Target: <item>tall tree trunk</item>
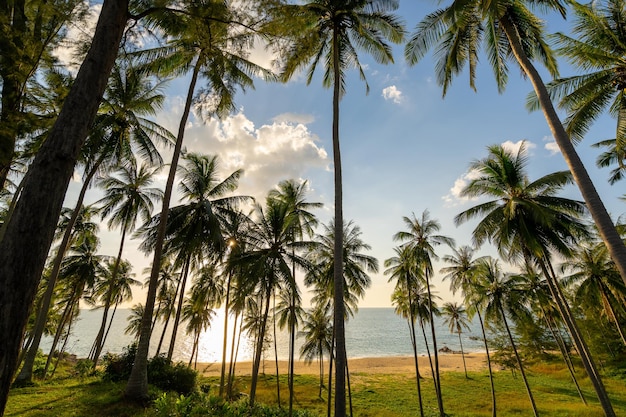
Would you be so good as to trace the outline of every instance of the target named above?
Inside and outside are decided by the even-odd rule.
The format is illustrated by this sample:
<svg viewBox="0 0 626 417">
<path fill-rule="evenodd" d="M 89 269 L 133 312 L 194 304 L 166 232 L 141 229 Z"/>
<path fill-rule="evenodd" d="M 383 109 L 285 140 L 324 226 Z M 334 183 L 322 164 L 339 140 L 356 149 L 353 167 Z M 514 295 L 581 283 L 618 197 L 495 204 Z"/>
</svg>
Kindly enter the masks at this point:
<svg viewBox="0 0 626 417">
<path fill-rule="evenodd" d="M 277 403 L 279 408 L 281 408 L 280 387 L 280 378 L 278 358 L 277 345 L 277 339 L 276 316 L 276 295 L 274 290 L 273 293 L 273 312 L 274 310 L 273 319 L 273 340 L 275 359 L 276 376 L 277 398 Z"/>
<path fill-rule="evenodd" d="M 417 347 L 415 325 L 415 317 L 413 309 L 412 295 L 411 284 L 407 275 L 407 285 L 409 301 L 409 321 L 410 333 L 413 351 L 414 361 L 416 376 L 416 383 L 420 413 L 420 417 L 424 417 L 424 411 L 422 395 L 421 390 L 421 382 L 420 380 L 421 376 L 419 370 L 419 360 L 418 356 Z"/>
<path fill-rule="evenodd" d="M 463 347 L 461 337 L 461 332 L 458 332 L 459 341 L 461 350 L 462 357 L 464 368 L 465 376 L 467 380 L 468 378 L 466 364 Z"/>
<path fill-rule="evenodd" d="M 576 377 L 574 368 L 571 359 L 561 335 L 556 332 L 558 331 L 554 329 L 549 318 L 545 313 L 545 311 L 543 311 L 546 324 L 553 337 L 558 345 L 571 377 L 573 382 L 582 401 L 587 406 L 587 402 L 582 391 L 581 390 Z"/>
<path fill-rule="evenodd" d="M 253 406 L 255 402 L 256 390 L 261 359 L 261 355 L 263 350 L 264 339 L 265 339 L 266 326 L 269 313 L 271 291 L 271 287 L 268 285 L 265 296 L 265 306 L 261 325 L 255 350 L 255 357 L 253 363 L 252 375 L 250 393 L 250 398 L 249 402 L 250 406 Z"/>
<path fill-rule="evenodd" d="M 318 396 L 321 400 L 322 399 L 323 379 L 324 375 L 323 354 L 322 342 L 320 341 L 318 344 L 318 349 L 320 353 L 319 356 L 319 369 L 320 373 L 319 390 Z"/>
<path fill-rule="evenodd" d="M 177 334 L 183 307 L 186 283 L 188 277 L 190 266 L 191 259 L 191 255 L 188 255 L 186 260 L 184 262 L 182 279 L 180 291 L 178 297 L 178 303 L 174 320 L 172 333 L 168 350 L 167 359 L 171 361 L 172 359 L 177 337 Z"/>
<path fill-rule="evenodd" d="M 600 283 L 600 291 L 605 305 L 608 310 L 610 318 L 612 319 L 623 343 L 626 347 L 626 337 L 625 337 L 621 327 L 615 311 L 612 305 L 609 300 L 609 297 L 602 283 Z"/>
<path fill-rule="evenodd" d="M 476 307 L 476 311 L 479 318 L 483 340 L 485 347 L 489 375 L 490 381 L 492 400 L 492 417 L 496 417 L 496 399 L 494 382 L 490 356 L 487 340 L 484 323 L 480 312 L 477 305 Z"/>
<path fill-rule="evenodd" d="M 563 295 L 553 270 L 551 264 L 541 259 L 539 264 L 545 277 L 553 299 L 570 335 L 575 346 L 580 356 L 583 365 L 596 392 L 598 398 L 607 417 L 616 417 L 600 375 L 586 343 L 583 338 L 575 319 Z"/>
<path fill-rule="evenodd" d="M 109 286 L 105 303 L 101 325 L 98 334 L 94 343 L 95 349 L 92 359 L 94 363 L 94 368 L 96 367 L 104 344 L 104 336 L 108 315 L 112 300 L 112 294 L 114 287 Z M 123 223 L 121 240 L 117 256 L 111 274 L 111 284 L 114 286 L 119 272 L 119 266 L 122 258 L 125 239 L 128 227 Z"/>
<path fill-rule="evenodd" d="M 143 318 L 142 316 L 140 335 L 134 364 L 125 391 L 125 397 L 144 402 L 148 397 L 147 364 L 151 331 L 151 326 L 158 285 L 158 281 L 170 203 L 172 194 L 175 176 L 181 152 L 185 129 L 191 108 L 195 88 L 202 63 L 198 61 L 193 70 L 182 117 L 180 122 L 163 199 L 159 222 L 152 266 Z"/>
<path fill-rule="evenodd" d="M 241 325 L 239 328 L 239 338 L 236 338 L 237 326 L 237 322 L 239 317 L 239 313 L 237 312 L 234 319 L 233 329 L 231 343 L 231 347 L 229 367 L 228 374 L 226 394 L 229 399 L 232 398 L 232 386 L 234 379 L 234 374 L 236 359 L 235 348 L 238 344 L 240 339 L 241 331 Z"/>
<path fill-rule="evenodd" d="M 555 110 L 543 80 L 532 63 L 524 52 L 518 32 L 505 14 L 501 19 L 502 27 L 509 41 L 513 53 L 520 66 L 529 79 L 538 98 L 546 120 L 556 142 L 582 195 L 587 207 L 608 250 L 612 259 L 620 273 L 621 278 L 626 284 L 626 247 L 620 237 L 584 166 L 564 128 Z M 589 373 L 594 371 L 591 358 L 589 356 L 589 362 L 585 367 L 591 379 L 605 414 L 610 417 L 616 416 L 614 411 L 598 374 L 594 377 Z M 580 338 L 579 332 L 577 337 L 572 334 L 574 339 Z M 581 352 L 581 357 L 587 356 Z"/>
<path fill-rule="evenodd" d="M 426 285 L 428 297 L 429 305 L 429 310 L 431 333 L 432 337 L 433 349 L 435 365 L 435 372 L 436 382 L 435 386 L 440 417 L 445 417 L 443 401 L 440 380 L 439 362 L 435 328 L 434 319 L 432 300 L 432 294 L 431 296 L 429 273 L 427 272 L 425 273 L 426 279 Z"/>
<path fill-rule="evenodd" d="M 46 140 L 30 167 L 28 175 L 13 214 L 5 226 L 5 233 L 0 244 L 0 331 L 2 337 L 0 344 L 0 415 L 4 412 L 10 385 L 15 371 L 24 330 L 52 240 L 67 188 L 80 150 L 95 116 L 118 51 L 118 47 L 125 27 L 128 10 L 128 0 L 104 0 L 90 48 L 57 119 Z"/>
<path fill-rule="evenodd" d="M 334 84 L 333 89 L 333 117 L 332 128 L 335 198 L 334 225 L 334 269 L 333 273 L 334 279 L 334 324 L 336 344 L 335 408 L 335 417 L 345 417 L 346 413 L 345 370 L 346 365 L 345 332 L 344 280 L 343 275 L 343 216 L 342 193 L 342 174 L 339 133 L 339 107 L 341 80 L 340 64 L 340 47 L 338 30 L 334 30 L 332 39 Z"/>
<path fill-rule="evenodd" d="M 626 284 L 626 247 L 620 237 L 589 175 L 564 128 L 556 112 L 544 83 L 536 69 L 524 52 L 518 33 L 505 14 L 501 20 L 502 26 L 510 43 L 512 51 L 520 66 L 531 82 L 540 104 L 546 120 L 554 138 L 571 172 L 602 238 L 607 247 L 611 257 L 620 273 L 622 279 Z"/>
<path fill-rule="evenodd" d="M 229 272 L 227 277 L 225 305 L 224 312 L 224 325 L 222 349 L 222 360 L 220 378 L 219 392 L 219 396 L 222 397 L 224 393 L 225 383 L 224 385 L 225 376 L 226 360 L 226 356 L 228 333 L 228 320 L 229 312 L 230 294 L 231 288 L 232 272 Z M 234 344 L 234 338 L 233 341 Z"/>
<path fill-rule="evenodd" d="M 33 340 L 25 357 L 24 363 L 19 373 L 16 378 L 16 383 L 27 383 L 32 381 L 32 374 L 34 363 L 45 327 L 55 288 L 62 262 L 73 237 L 73 229 L 80 213 L 89 184 L 97 172 L 104 159 L 104 155 L 101 155 L 90 170 L 85 178 L 63 236 L 56 255 L 54 259 L 53 265 L 42 300 L 40 307 L 36 316 L 35 326 L 33 330 Z"/>
<path fill-rule="evenodd" d="M 501 315 L 511 344 L 522 376 L 529 399 L 530 400 L 534 416 L 538 417 L 538 413 L 534 399 L 527 379 L 521 359 L 518 352 L 507 321 L 506 318 L 505 313 L 501 305 L 499 305 L 499 310 Z"/>
<path fill-rule="evenodd" d="M 331 350 L 329 360 L 329 380 L 328 387 L 327 410 L 327 417 L 331 417 L 332 399 L 333 398 L 332 393 L 332 379 L 333 375 L 334 355 L 334 350 L 336 349 L 335 344 L 335 336 L 333 331 L 333 334 L 331 346 Z"/>
</svg>

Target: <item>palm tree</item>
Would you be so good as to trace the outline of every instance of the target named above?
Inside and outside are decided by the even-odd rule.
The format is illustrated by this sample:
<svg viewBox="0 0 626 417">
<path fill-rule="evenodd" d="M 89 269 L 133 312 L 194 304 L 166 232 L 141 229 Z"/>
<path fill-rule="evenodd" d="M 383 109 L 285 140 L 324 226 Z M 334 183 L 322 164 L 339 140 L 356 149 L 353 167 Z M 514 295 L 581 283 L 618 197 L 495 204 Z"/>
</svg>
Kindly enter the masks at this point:
<svg viewBox="0 0 626 417">
<path fill-rule="evenodd" d="M 395 306 L 395 312 L 405 318 L 408 322 L 413 351 L 419 407 L 420 407 L 420 416 L 424 416 L 421 388 L 416 335 L 415 327 L 416 315 L 414 300 L 415 287 L 418 285 L 418 275 L 422 271 L 415 266 L 415 260 L 408 247 L 401 248 L 397 246 L 394 250 L 397 256 L 385 260 L 384 266 L 387 268 L 383 273 L 391 275 L 389 281 L 396 279 L 396 283 L 392 298 L 392 302 Z"/>
<path fill-rule="evenodd" d="M 573 66 L 584 70 L 584 74 L 554 80 L 547 85 L 551 98 L 559 102 L 559 106 L 568 111 L 565 123 L 567 132 L 574 141 L 581 140 L 595 120 L 603 113 L 607 111 L 618 120 L 615 138 L 600 142 L 594 146 L 609 146 L 609 152 L 598 159 L 598 166 L 607 166 L 612 163 L 617 163 L 618 167 L 612 173 L 610 180 L 611 184 L 621 178 L 626 156 L 626 104 L 624 100 L 624 87 L 626 87 L 626 67 L 622 58 L 626 52 L 626 35 L 621 31 L 626 23 L 626 19 L 623 15 L 624 0 L 607 0 L 590 4 L 573 3 L 571 7 L 576 15 L 572 30 L 573 37 L 559 32 L 552 36 L 557 48 L 556 52 L 567 59 Z M 529 97 L 529 107 L 533 109 L 538 107 L 536 97 Z"/>
<path fill-rule="evenodd" d="M 457 333 L 459 340 L 464 367 L 465 377 L 468 378 L 462 342 L 461 335 L 464 329 L 469 330 L 469 323 L 466 314 L 465 308 L 457 303 L 452 303 L 448 302 L 443 304 L 441 311 L 445 318 L 443 323 L 448 325 L 451 333 Z"/>
<path fill-rule="evenodd" d="M 358 300 L 364 297 L 365 291 L 372 284 L 368 272 L 378 272 L 378 263 L 377 259 L 361 252 L 372 248 L 361 239 L 362 232 L 358 226 L 349 221 L 348 223 L 343 222 L 342 279 L 343 296 L 339 298 L 345 303 L 341 309 L 344 313 L 342 324 L 358 310 Z M 335 271 L 336 253 L 335 248 L 336 240 L 335 236 L 336 226 L 332 220 L 328 225 L 323 225 L 324 233 L 316 235 L 315 242 L 308 256 L 314 266 L 305 277 L 305 285 L 313 288 L 314 295 L 311 301 L 316 305 L 332 306 L 335 313 L 336 311 L 334 304 L 337 300 L 336 293 Z M 327 411 L 330 415 L 332 367 L 334 360 L 338 368 L 340 364 L 336 360 L 337 351 L 341 348 L 337 342 L 338 333 L 334 333 L 334 350 L 331 354 L 329 378 L 329 407 Z M 344 376 L 349 376 L 347 369 L 347 359 L 344 364 Z M 336 317 L 334 317 L 333 326 L 337 323 Z M 342 356 L 347 356 L 345 351 Z"/>
<path fill-rule="evenodd" d="M 144 53 L 144 59 L 151 62 L 150 67 L 162 72 L 175 72 L 181 75 L 191 70 L 191 78 L 179 127 L 166 185 L 154 246 L 154 253 L 145 307 L 145 314 L 135 362 L 125 390 L 125 397 L 144 400 L 148 397 L 147 362 L 151 327 L 158 281 L 158 277 L 168 221 L 169 207 L 186 127 L 195 95 L 198 78 L 205 78 L 209 84 L 208 92 L 202 95 L 196 102 L 207 116 L 224 116 L 234 109 L 234 96 L 237 85 L 243 89 L 253 86 L 253 75 L 261 75 L 271 79 L 271 73 L 246 59 L 246 51 L 252 37 L 245 23 L 234 29 L 232 22 L 237 20 L 233 15 L 233 11 L 226 2 L 215 0 L 200 0 L 191 4 L 185 3 L 183 13 L 170 13 L 166 11 L 164 15 L 156 14 L 154 22 L 169 33 L 168 43 L 165 47 L 149 50 Z"/>
<path fill-rule="evenodd" d="M 404 216 L 403 220 L 407 229 L 396 233 L 393 238 L 395 241 L 406 242 L 404 245 L 408 247 L 412 253 L 416 267 L 422 270 L 428 295 L 430 321 L 435 363 L 435 385 L 440 415 L 445 416 L 441 392 L 438 357 L 435 329 L 433 314 L 432 298 L 430 290 L 430 279 L 434 273 L 433 268 L 432 261 L 438 259 L 435 253 L 434 247 L 443 244 L 450 246 L 454 246 L 454 240 L 446 236 L 435 234 L 439 231 L 441 226 L 437 220 L 431 219 L 428 210 L 425 210 L 419 220 L 413 213 L 412 218 Z"/>
<path fill-rule="evenodd" d="M 72 247 L 62 264 L 60 272 L 65 281 L 64 283 L 69 292 L 67 297 L 64 302 L 66 307 L 60 324 L 55 335 L 43 374 L 46 375 L 54 352 L 57 344 L 61 336 L 64 326 L 69 323 L 74 315 L 77 314 L 78 303 L 83 296 L 86 289 L 90 289 L 106 271 L 104 263 L 107 257 L 102 255 L 97 254 L 100 243 L 98 238 L 94 236 L 87 237 L 89 238 L 82 239 L 78 245 Z"/>
<path fill-rule="evenodd" d="M 450 5 L 427 16 L 417 25 L 415 33 L 406 46 L 405 55 L 410 64 L 415 64 L 433 47 L 437 49 L 437 60 L 438 81 L 443 87 L 444 96 L 453 77 L 461 72 L 465 65 L 469 64 L 470 86 L 475 89 L 476 68 L 481 43 L 484 39 L 488 56 L 500 91 L 504 90 L 508 77 L 507 59 L 514 59 L 531 82 L 552 134 L 564 158 L 603 240 L 623 279 L 626 284 L 626 247 L 621 239 L 568 134 L 560 121 L 544 82 L 532 61 L 538 58 L 553 77 L 557 75 L 556 61 L 544 38 L 544 23 L 528 9 L 527 5 L 539 5 L 565 14 L 565 5 L 559 0 L 526 1 L 522 0 L 453 0 Z"/>
<path fill-rule="evenodd" d="M 329 313 L 329 309 L 322 305 L 316 305 L 313 309 L 305 314 L 302 324 L 304 329 L 298 333 L 298 336 L 304 336 L 305 340 L 300 349 L 300 353 L 305 359 L 305 363 L 311 363 L 315 357 L 318 359 L 320 372 L 319 389 L 318 397 L 321 399 L 322 395 L 324 372 L 324 364 L 323 359 L 326 354 L 330 357 L 332 349 L 332 340 L 333 336 L 332 319 Z"/>
<path fill-rule="evenodd" d="M 334 293 L 337 298 L 334 303 L 334 324 L 337 346 L 337 355 L 335 415 L 342 417 L 345 413 L 345 337 L 343 304 L 342 253 L 343 212 L 342 197 L 342 174 L 339 133 L 339 102 L 345 91 L 345 73 L 348 68 L 354 67 L 358 69 L 361 79 L 365 80 L 365 73 L 360 63 L 357 51 L 361 50 L 371 54 L 377 62 L 385 64 L 394 62 L 389 42 L 398 43 L 402 42 L 405 34 L 403 26 L 396 17 L 391 14 L 398 6 L 396 0 L 313 0 L 300 5 L 283 6 L 279 9 L 285 18 L 284 26 L 292 30 L 293 42 L 289 47 L 283 50 L 285 64 L 281 79 L 287 80 L 303 69 L 307 69 L 307 83 L 310 83 L 320 61 L 324 62 L 323 86 L 327 88 L 333 87 L 333 120 L 332 124 L 335 202 L 335 262 L 334 281 L 336 287 Z"/>
<path fill-rule="evenodd" d="M 121 227 L 121 238 L 118 252 L 115 262 L 112 267 L 110 281 L 116 282 L 124 247 L 126 235 L 134 230 L 139 215 L 145 223 L 149 220 L 153 209 L 153 203 L 162 198 L 162 190 L 155 188 L 150 188 L 155 172 L 142 165 L 138 170 L 134 163 L 130 163 L 119 168 L 116 172 L 119 177 L 109 176 L 99 181 L 99 186 L 106 190 L 105 195 L 98 203 L 102 205 L 101 212 L 102 218 L 110 216 L 108 223 L 108 228 Z M 108 291 L 104 303 L 104 309 L 101 326 L 94 344 L 92 360 L 96 366 L 104 344 L 103 338 L 109 309 L 113 300 L 113 292 Z"/>
<path fill-rule="evenodd" d="M 168 143 L 172 136 L 169 132 L 147 118 L 157 112 L 165 98 L 161 91 L 163 84 L 153 85 L 148 75 L 132 67 L 120 64 L 116 67 L 104 95 L 104 104 L 100 107 L 95 126 L 82 152 L 84 159 L 84 175 L 83 184 L 75 205 L 74 216 L 79 215 L 77 208 L 82 206 L 86 192 L 94 176 L 105 166 L 109 168 L 120 162 L 130 161 L 134 159 L 132 147 L 138 149 L 141 156 L 154 164 L 161 164 L 161 157 L 153 142 Z M 53 265 L 48 287 L 43 299 L 40 314 L 35 327 L 35 337 L 34 342 L 26 356 L 25 363 L 18 377 L 20 381 L 29 381 L 32 377 L 32 364 L 36 355 L 55 284 L 63 257 L 70 244 L 71 234 L 76 218 L 72 217 L 69 221 Z"/>
<path fill-rule="evenodd" d="M 496 417 L 496 401 L 495 388 L 491 360 L 481 308 L 479 306 L 474 284 L 477 279 L 478 263 L 481 258 L 474 259 L 474 251 L 471 247 L 464 245 L 457 249 L 453 247 L 453 255 L 445 255 L 441 260 L 452 265 L 440 269 L 440 273 L 445 273 L 443 280 L 450 279 L 450 289 L 454 295 L 460 290 L 464 297 L 465 304 L 468 308 L 467 313 L 470 319 L 475 313 L 478 316 L 486 354 L 489 374 L 492 399 L 492 417 Z"/>
<path fill-rule="evenodd" d="M 618 312 L 623 312 L 623 306 L 626 299 L 626 289 L 607 253 L 606 248 L 601 242 L 594 245 L 582 246 L 577 249 L 572 258 L 565 261 L 562 265 L 563 271 L 570 271 L 571 275 L 564 278 L 569 284 L 577 284 L 575 291 L 575 301 L 579 304 L 584 304 L 601 310 L 613 323 L 624 345 L 626 346 L 626 338 L 620 324 Z"/>
<path fill-rule="evenodd" d="M 250 390 L 250 404 L 254 405 L 259 370 L 265 337 L 271 297 L 276 289 L 288 287 L 292 289 L 295 283 L 291 268 L 294 263 L 306 269 L 307 261 L 294 250 L 302 246 L 306 246 L 306 242 L 295 242 L 292 237 L 293 224 L 296 220 L 291 214 L 292 207 L 279 199 L 267 198 L 265 208 L 256 203 L 255 208 L 257 215 L 256 226 L 251 228 L 246 235 L 245 240 L 250 245 L 247 250 L 236 257 L 233 262 L 241 267 L 255 279 L 256 288 L 255 292 L 260 300 L 258 313 L 258 323 L 255 334 L 256 342 Z"/>
<path fill-rule="evenodd" d="M 295 219 L 292 234 L 294 241 L 298 239 L 302 240 L 305 234 L 310 237 L 313 235 L 313 230 L 317 225 L 317 217 L 308 210 L 322 207 L 323 203 L 315 203 L 306 201 L 306 195 L 308 191 L 308 181 L 285 180 L 279 183 L 278 188 L 271 190 L 268 196 L 270 198 L 276 198 L 286 203 L 291 206 L 291 214 Z M 297 285 L 291 285 L 288 289 L 291 295 L 289 309 L 289 319 L 288 317 L 290 339 L 289 346 L 289 370 L 288 374 L 289 396 L 289 415 L 291 416 L 293 412 L 293 382 L 295 350 L 295 343 L 296 329 L 298 321 L 296 316 L 296 312 L 299 307 L 300 298 Z M 295 280 L 295 262 L 292 266 L 292 274 Z"/>
<path fill-rule="evenodd" d="M 95 301 L 101 299 L 103 310 L 103 318 L 100 329 L 92 347 L 90 358 L 94 363 L 94 367 L 97 365 L 98 359 L 104 345 L 118 306 L 121 303 L 132 299 L 132 291 L 131 286 L 138 285 L 141 283 L 134 279 L 130 262 L 118 259 L 106 262 L 106 274 L 102 276 L 100 280 L 95 283 L 93 290 L 92 299 Z M 113 311 L 107 325 L 108 310 L 113 306 Z"/>
<path fill-rule="evenodd" d="M 518 314 L 519 300 L 516 287 L 517 283 L 512 275 L 504 275 L 497 260 L 486 256 L 479 261 L 479 279 L 475 284 L 478 297 L 485 310 L 485 320 L 495 324 L 500 323 L 504 325 L 518 364 L 535 417 L 539 416 L 536 407 L 536 406 L 524 369 L 523 364 L 516 347 L 507 319 L 507 313 L 514 316 Z"/>
<path fill-rule="evenodd" d="M 46 257 L 52 242 L 54 230 L 79 151 L 96 114 L 98 105 L 106 86 L 106 82 L 116 57 L 129 14 L 127 0 L 112 1 L 104 0 L 89 50 L 66 99 L 62 110 L 49 133 L 48 138 L 30 166 L 28 176 L 24 180 L 22 191 L 10 219 L 3 227 L 3 235 L 0 241 L 0 274 L 3 278 L 0 284 L 0 304 L 4 312 L 0 317 L 0 332 L 7 342 L 0 347 L 0 361 L 3 365 L 3 371 L 0 375 L 0 412 L 4 411 L 11 381 L 17 366 L 21 338 L 45 264 Z M 24 236 L 23 230 L 38 230 L 35 235 Z"/>
<path fill-rule="evenodd" d="M 131 309 L 131 314 L 127 318 L 128 324 L 124 332 L 125 334 L 132 335 L 134 342 L 138 342 L 141 325 L 141 322 L 144 311 L 143 304 L 135 304 Z"/>
<path fill-rule="evenodd" d="M 610 416 L 614 414 L 596 367 L 561 290 L 552 267 L 551 251 L 566 256 L 570 255 L 572 247 L 579 237 L 587 238 L 589 232 L 579 218 L 585 211 L 585 206 L 580 202 L 555 196 L 556 192 L 572 181 L 570 173 L 565 171 L 548 174 L 530 183 L 525 171 L 527 160 L 524 143 L 517 152 L 506 151 L 502 146 L 490 146 L 488 157 L 473 162 L 469 167 L 480 174 L 461 191 L 462 196 L 473 197 L 486 196 L 496 198 L 466 210 L 455 217 L 455 222 L 459 224 L 476 217 L 482 217 L 472 234 L 475 245 L 479 246 L 488 241 L 494 244 L 504 258 L 529 263 L 537 263 L 547 280 L 552 297 L 568 329 L 605 412 Z"/>
</svg>

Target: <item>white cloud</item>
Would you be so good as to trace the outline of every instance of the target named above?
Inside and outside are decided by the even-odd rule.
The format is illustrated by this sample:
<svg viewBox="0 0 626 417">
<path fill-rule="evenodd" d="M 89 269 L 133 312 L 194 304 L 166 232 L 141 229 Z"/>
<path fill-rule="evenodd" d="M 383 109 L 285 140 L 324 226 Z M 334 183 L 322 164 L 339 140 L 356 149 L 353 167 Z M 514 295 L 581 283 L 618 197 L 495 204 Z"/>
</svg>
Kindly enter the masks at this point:
<svg viewBox="0 0 626 417">
<path fill-rule="evenodd" d="M 287 122 L 286 120 L 300 117 L 305 120 L 312 120 L 304 115 L 278 115 L 271 124 L 265 124 L 257 127 L 242 111 L 220 120 L 212 119 L 203 124 L 195 121 L 185 134 L 184 144 L 186 151 L 218 155 L 224 173 L 228 174 L 238 169 L 245 169 L 237 193 L 244 195 L 251 195 L 263 202 L 268 191 L 282 180 L 302 178 L 310 179 L 316 170 L 323 173 L 332 169 L 326 150 L 319 145 L 319 138 L 302 123 Z M 181 109 L 177 104 L 177 100 L 172 100 L 172 107 L 166 106 L 164 112 L 158 116 L 158 122 L 168 127 L 171 131 L 175 131 Z M 311 179 L 309 185 L 314 186 Z M 166 162 L 170 156 L 165 156 Z"/>
<path fill-rule="evenodd" d="M 400 104 L 403 100 L 404 98 L 401 91 L 394 85 L 390 85 L 392 86 L 387 87 L 382 90 L 382 96 L 383 96 L 385 100 L 389 101 L 390 100 L 397 104 Z"/>
<path fill-rule="evenodd" d="M 527 154 L 531 153 L 532 149 L 536 148 L 536 144 L 533 143 L 527 140 L 520 140 L 516 142 L 513 142 L 509 140 L 506 141 L 500 144 L 506 150 L 515 154 L 516 153 L 518 152 L 523 142 L 524 144 L 525 142 L 525 146 L 526 152 Z"/>
<path fill-rule="evenodd" d="M 478 198 L 473 198 L 465 197 L 461 196 L 461 191 L 468 185 L 470 181 L 479 177 L 480 175 L 479 171 L 475 170 L 470 170 L 459 177 L 455 181 L 453 186 L 450 190 L 448 194 L 442 197 L 444 201 L 444 205 L 447 207 L 453 207 L 464 203 L 468 201 L 473 201 Z"/>
<path fill-rule="evenodd" d="M 554 155 L 561 152 L 553 137 L 551 136 L 547 136 L 543 138 L 543 141 L 546 142 L 544 146 L 545 149 L 549 151 L 551 155 Z"/>
</svg>

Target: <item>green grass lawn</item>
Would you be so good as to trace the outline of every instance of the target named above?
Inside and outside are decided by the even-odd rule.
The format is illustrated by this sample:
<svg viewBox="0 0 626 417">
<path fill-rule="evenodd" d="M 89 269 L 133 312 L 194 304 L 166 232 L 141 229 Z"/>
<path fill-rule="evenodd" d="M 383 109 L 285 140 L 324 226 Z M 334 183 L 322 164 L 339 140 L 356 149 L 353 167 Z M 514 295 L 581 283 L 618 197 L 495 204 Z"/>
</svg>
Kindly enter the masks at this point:
<svg viewBox="0 0 626 417">
<path fill-rule="evenodd" d="M 126 402 L 121 398 L 125 383 L 109 383 L 92 376 L 82 379 L 65 376 L 48 382 L 38 382 L 35 386 L 12 389 L 4 416 L 32 417 L 37 416 L 111 416 L 130 417 L 155 415 L 154 410 Z M 387 417 L 419 415 L 415 378 L 410 375 L 393 375 L 356 373 L 351 376 L 354 417 Z M 589 404 L 584 406 L 567 372 L 556 362 L 552 364 L 540 364 L 530 367 L 528 371 L 530 385 L 541 416 L 590 417 L 603 415 L 590 382 L 579 371 L 579 382 Z M 491 398 L 488 373 L 470 373 L 467 380 L 463 373 L 446 372 L 441 375 L 446 414 L 453 417 L 470 416 L 491 416 Z M 528 416 L 532 413 L 521 377 L 514 377 L 509 371 L 500 371 L 495 376 L 498 416 Z M 326 390 L 323 391 L 323 399 L 318 398 L 318 377 L 302 375 L 296 377 L 295 408 L 316 411 L 323 416 L 326 412 Z M 622 372 L 608 370 L 603 378 L 617 415 L 626 416 L 626 380 Z M 275 376 L 267 375 L 261 377 L 258 387 L 257 398 L 260 403 L 277 404 Z M 424 377 L 421 381 L 424 409 L 427 416 L 438 415 L 432 379 Z M 288 396 L 286 376 L 281 376 L 281 402 L 284 408 L 287 404 Z M 249 389 L 249 378 L 244 377 L 237 380 L 237 390 L 245 394 Z M 211 385 L 211 393 L 215 393 L 218 378 L 202 378 L 198 384 Z"/>
</svg>

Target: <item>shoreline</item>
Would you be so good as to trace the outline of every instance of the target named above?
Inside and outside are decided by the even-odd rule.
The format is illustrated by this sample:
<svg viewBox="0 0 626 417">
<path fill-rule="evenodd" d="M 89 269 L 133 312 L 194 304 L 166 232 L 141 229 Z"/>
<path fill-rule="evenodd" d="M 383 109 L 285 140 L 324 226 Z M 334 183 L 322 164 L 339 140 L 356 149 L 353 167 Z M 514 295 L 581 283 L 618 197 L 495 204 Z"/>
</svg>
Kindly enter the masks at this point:
<svg viewBox="0 0 626 417">
<path fill-rule="evenodd" d="M 348 366 L 351 374 L 363 373 L 372 374 L 415 374 L 414 356 L 387 356 L 381 357 L 348 358 Z M 439 364 L 440 372 L 464 372 L 463 359 L 461 353 L 439 353 Z M 470 352 L 465 354 L 465 362 L 468 372 L 479 372 L 487 369 L 486 354 L 481 352 Z M 319 375 L 319 364 L 317 359 L 310 363 L 297 359 L 294 363 L 294 373 L 298 375 Z M 220 376 L 221 362 L 212 363 L 198 363 L 197 370 L 204 376 Z M 277 371 L 274 359 L 268 358 L 261 361 L 260 373 L 273 374 Z M 252 362 L 246 361 L 236 363 L 236 375 L 251 375 Z M 418 362 L 420 373 L 431 372 L 428 356 L 419 356 Z M 278 360 L 279 374 L 288 374 L 288 360 Z M 328 375 L 328 361 L 324 360 L 324 374 Z"/>
</svg>

